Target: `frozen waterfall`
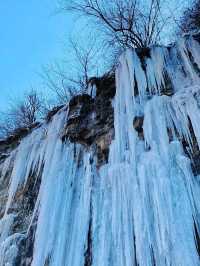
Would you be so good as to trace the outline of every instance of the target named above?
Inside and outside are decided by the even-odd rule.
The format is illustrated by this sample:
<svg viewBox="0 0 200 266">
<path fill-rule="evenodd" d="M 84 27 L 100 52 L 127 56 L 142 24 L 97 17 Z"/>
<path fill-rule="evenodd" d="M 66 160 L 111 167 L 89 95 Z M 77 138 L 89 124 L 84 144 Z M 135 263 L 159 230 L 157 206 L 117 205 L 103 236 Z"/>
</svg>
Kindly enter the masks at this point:
<svg viewBox="0 0 200 266">
<path fill-rule="evenodd" d="M 9 194 L 4 215 L 0 221 L 0 266 L 9 266 L 13 265 L 18 249 L 19 240 L 27 236 L 35 219 L 37 223 L 34 244 L 32 266 L 178 266 L 196 266 L 200 265 L 198 250 L 200 231 L 200 189 L 199 176 L 194 176 L 189 156 L 194 144 L 194 137 L 199 148 L 200 146 L 200 46 L 197 40 L 187 36 L 171 47 L 152 47 L 149 51 L 149 55 L 141 59 L 137 51 L 128 50 L 120 58 L 118 67 L 116 71 L 116 94 L 113 100 L 115 136 L 110 146 L 108 163 L 97 169 L 90 149 L 86 149 L 80 144 L 74 144 L 67 141 L 63 142 L 60 136 L 65 124 L 68 110 L 66 106 L 58 112 L 50 123 L 45 123 L 22 140 L 20 144 L 5 161 L 1 167 L 1 179 L 4 179 L 12 160 L 13 164 L 9 187 Z M 27 231 L 20 234 L 10 234 L 14 217 L 9 211 L 19 187 L 25 187 L 31 171 L 36 177 L 41 175 L 41 183 L 31 222 Z M 133 127 L 133 119 L 138 116 L 144 118 L 142 139 Z M 162 91 L 170 84 L 173 91 L 172 95 L 168 96 Z M 185 140 L 188 144 L 188 153 L 184 150 L 181 139 Z"/>
</svg>

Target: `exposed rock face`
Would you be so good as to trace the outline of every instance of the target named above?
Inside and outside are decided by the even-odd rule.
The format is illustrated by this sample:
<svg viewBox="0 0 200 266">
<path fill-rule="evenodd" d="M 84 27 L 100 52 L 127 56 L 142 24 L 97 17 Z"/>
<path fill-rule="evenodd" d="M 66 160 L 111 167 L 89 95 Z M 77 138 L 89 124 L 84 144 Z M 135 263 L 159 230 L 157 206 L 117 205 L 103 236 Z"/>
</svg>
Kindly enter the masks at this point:
<svg viewBox="0 0 200 266">
<path fill-rule="evenodd" d="M 93 120 L 94 106 L 94 101 L 91 96 L 87 95 L 88 94 L 84 94 L 82 95 L 78 95 L 72 98 L 72 99 L 69 103 L 69 108 L 67 122 L 64 135 L 63 134 L 63 138 L 68 137 L 71 142 L 78 142 L 82 144 L 89 145 L 93 142 L 95 137 L 93 132 L 94 124 Z"/>
<path fill-rule="evenodd" d="M 140 139 L 144 139 L 143 130 L 143 125 L 144 117 L 142 116 L 136 116 L 133 121 L 133 126 L 134 128 L 137 132 Z"/>
<path fill-rule="evenodd" d="M 107 162 L 108 158 L 109 150 L 109 146 L 111 142 L 114 137 L 114 111 L 112 105 L 112 99 L 115 94 L 115 82 L 113 76 L 106 76 L 101 79 L 95 78 L 91 79 L 92 86 L 96 86 L 96 95 L 94 98 L 88 94 L 84 94 L 73 97 L 69 103 L 69 107 L 68 116 L 62 139 L 68 139 L 72 142 L 76 142 L 84 145 L 88 147 L 92 146 L 97 156 L 97 162 L 98 166 L 99 166 Z"/>
</svg>

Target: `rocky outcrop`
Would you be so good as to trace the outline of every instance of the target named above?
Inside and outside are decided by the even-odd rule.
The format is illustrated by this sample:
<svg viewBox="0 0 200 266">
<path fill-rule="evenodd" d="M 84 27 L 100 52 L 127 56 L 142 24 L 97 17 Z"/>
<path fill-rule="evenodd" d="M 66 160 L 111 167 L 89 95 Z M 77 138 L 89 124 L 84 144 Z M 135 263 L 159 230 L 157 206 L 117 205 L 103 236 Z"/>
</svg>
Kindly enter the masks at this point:
<svg viewBox="0 0 200 266">
<path fill-rule="evenodd" d="M 90 145 L 93 143 L 95 136 L 94 131 L 94 127 L 95 125 L 93 120 L 94 112 L 94 101 L 91 96 L 90 97 L 88 94 L 78 95 L 72 98 L 70 102 L 69 103 L 69 108 L 66 127 L 65 128 L 64 133 L 62 139 L 68 138 L 72 142 L 77 142 L 86 145 Z"/>
<path fill-rule="evenodd" d="M 69 103 L 69 107 L 67 120 L 63 134 L 62 138 L 63 140 L 68 139 L 72 142 L 82 144 L 88 148 L 92 148 L 96 154 L 97 160 L 97 165 L 99 166 L 107 162 L 108 158 L 109 150 L 109 146 L 111 142 L 114 137 L 114 111 L 112 105 L 112 100 L 115 94 L 115 83 L 113 75 L 108 75 L 101 78 L 91 78 L 91 86 L 96 86 L 96 93 L 95 98 L 88 94 L 85 94 L 74 96 Z"/>
<path fill-rule="evenodd" d="M 144 117 L 142 116 L 136 116 L 133 121 L 133 126 L 137 133 L 138 133 L 138 137 L 143 140 L 144 138 L 143 127 Z"/>
</svg>

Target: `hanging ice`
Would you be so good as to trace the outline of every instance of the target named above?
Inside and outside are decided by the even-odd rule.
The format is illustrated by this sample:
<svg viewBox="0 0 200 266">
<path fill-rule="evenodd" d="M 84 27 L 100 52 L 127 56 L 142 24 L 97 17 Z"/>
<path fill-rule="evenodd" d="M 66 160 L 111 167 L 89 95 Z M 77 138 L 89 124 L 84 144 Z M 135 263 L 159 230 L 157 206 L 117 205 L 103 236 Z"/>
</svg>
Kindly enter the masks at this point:
<svg viewBox="0 0 200 266">
<path fill-rule="evenodd" d="M 115 136 L 110 147 L 108 163 L 99 168 L 95 166 L 92 150 L 81 145 L 62 141 L 60 136 L 64 127 L 67 111 L 63 108 L 53 117 L 53 121 L 49 124 L 45 123 L 23 139 L 15 152 L 11 154 L 14 165 L 11 176 L 8 200 L 4 216 L 0 221 L 0 255 L 12 254 L 10 264 L 15 256 L 20 240 L 29 235 L 28 231 L 12 240 L 12 225 L 14 218 L 8 213 L 18 188 L 25 187 L 31 173 L 35 173 L 36 177 L 41 178 L 41 184 L 29 230 L 35 220 L 37 224 L 31 266 L 138 266 L 172 266 L 200 266 L 199 253 L 200 217 L 200 188 L 199 177 L 194 176 L 191 167 L 191 160 L 188 154 L 192 151 L 194 142 L 200 147 L 200 84 L 199 75 L 200 69 L 199 54 L 200 50 L 199 43 L 191 37 L 187 37 L 175 45 L 169 48 L 155 47 L 149 50 L 149 55 L 141 59 L 138 51 L 128 51 L 121 56 L 118 68 L 116 72 L 116 93 L 113 103 Z M 143 137 L 139 136 L 133 125 L 133 121 L 137 116 L 144 117 L 143 128 Z M 2 178 L 8 170 L 8 166 L 11 160 L 8 158 L 2 167 Z M 182 141 L 188 144 L 187 153 Z M 4 261 L 1 257 L 0 266 L 4 266 Z"/>
</svg>

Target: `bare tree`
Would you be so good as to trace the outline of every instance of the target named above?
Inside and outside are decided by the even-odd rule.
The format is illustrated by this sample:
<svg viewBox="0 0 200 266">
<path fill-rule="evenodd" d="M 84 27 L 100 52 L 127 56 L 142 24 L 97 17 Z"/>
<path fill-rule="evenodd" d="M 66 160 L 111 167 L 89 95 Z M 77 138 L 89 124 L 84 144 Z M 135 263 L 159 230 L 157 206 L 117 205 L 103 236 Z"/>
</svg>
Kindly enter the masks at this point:
<svg viewBox="0 0 200 266">
<path fill-rule="evenodd" d="M 83 91 L 87 90 L 88 85 L 89 77 L 93 63 L 94 53 L 94 47 L 95 45 L 93 44 L 86 48 L 82 47 L 81 47 L 79 43 L 72 39 L 70 41 L 72 49 L 74 52 L 75 57 L 78 63 L 77 68 L 76 66 L 77 73 L 75 79 L 74 78 L 70 78 L 70 81 L 75 84 L 77 84 L 81 91 Z"/>
<path fill-rule="evenodd" d="M 71 38 L 70 41 L 70 48 L 71 60 L 65 61 L 61 64 L 55 63 L 48 66 L 43 67 L 42 72 L 40 75 L 44 82 L 46 87 L 56 94 L 59 103 L 63 104 L 68 102 L 71 97 L 76 94 L 86 92 L 88 87 L 89 79 L 91 75 L 97 74 L 97 63 L 96 61 L 98 56 L 97 47 L 95 41 L 91 40 L 88 45 L 84 46 L 81 42 Z"/>
<path fill-rule="evenodd" d="M 7 112 L 1 112 L 0 127 L 0 137 L 4 137 L 7 136 L 13 132 L 17 129 L 26 127 L 27 128 L 31 127 L 34 123 L 44 116 L 47 111 L 47 108 L 43 98 L 34 90 L 33 89 L 28 93 L 26 94 L 23 101 L 21 102 L 13 101 L 9 108 Z"/>
<path fill-rule="evenodd" d="M 17 114 L 16 118 L 19 125 L 21 125 L 20 124 L 29 126 L 36 122 L 36 121 L 38 117 L 42 112 L 42 102 L 37 93 L 35 92 L 37 91 L 31 91 L 26 97 L 24 102 L 17 107 L 16 114 Z"/>
<path fill-rule="evenodd" d="M 40 74 L 40 75 L 43 80 L 45 87 L 49 89 L 51 91 L 56 95 L 56 99 L 55 101 L 59 103 L 64 103 L 68 102 L 69 98 L 71 98 L 75 90 L 68 81 L 68 78 L 65 71 L 60 65 L 61 64 L 54 63 L 54 64 L 43 66 L 42 71 Z"/>
<path fill-rule="evenodd" d="M 166 25 L 166 20 L 169 18 L 165 18 L 162 14 L 162 10 L 163 4 L 166 0 L 152 0 L 148 1 L 134 0 L 115 0 L 111 1 L 101 0 L 73 0 L 68 3 L 63 4 L 62 8 L 65 10 L 77 12 L 93 20 L 96 26 L 102 30 L 107 35 L 109 44 L 113 45 L 118 44 L 123 47 L 145 47 L 149 45 L 157 43 L 159 41 L 160 35 Z"/>
</svg>

